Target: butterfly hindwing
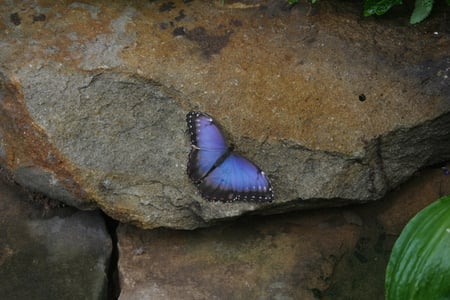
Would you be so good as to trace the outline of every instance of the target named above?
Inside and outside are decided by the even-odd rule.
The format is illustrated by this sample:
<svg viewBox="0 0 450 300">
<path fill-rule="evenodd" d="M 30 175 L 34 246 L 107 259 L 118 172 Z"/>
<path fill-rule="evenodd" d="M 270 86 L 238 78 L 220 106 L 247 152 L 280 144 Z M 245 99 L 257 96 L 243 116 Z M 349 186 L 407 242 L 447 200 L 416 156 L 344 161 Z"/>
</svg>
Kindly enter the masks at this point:
<svg viewBox="0 0 450 300">
<path fill-rule="evenodd" d="M 273 197 L 273 191 L 267 176 L 253 163 L 239 154 L 235 153 L 228 147 L 223 134 L 220 129 L 210 116 L 204 113 L 198 112 L 190 112 L 186 116 L 192 147 L 189 157 L 188 168 L 188 174 L 191 179 L 198 187 L 202 196 L 208 200 L 217 201 L 233 201 L 237 200 L 258 201 L 272 201 Z"/>
<path fill-rule="evenodd" d="M 265 174 L 254 164 L 250 161 L 236 153 L 231 153 L 223 163 L 212 171 L 199 185 L 202 196 L 210 200 L 229 201 L 241 200 L 256 201 L 271 201 L 273 197 L 272 189 L 269 181 Z"/>
</svg>

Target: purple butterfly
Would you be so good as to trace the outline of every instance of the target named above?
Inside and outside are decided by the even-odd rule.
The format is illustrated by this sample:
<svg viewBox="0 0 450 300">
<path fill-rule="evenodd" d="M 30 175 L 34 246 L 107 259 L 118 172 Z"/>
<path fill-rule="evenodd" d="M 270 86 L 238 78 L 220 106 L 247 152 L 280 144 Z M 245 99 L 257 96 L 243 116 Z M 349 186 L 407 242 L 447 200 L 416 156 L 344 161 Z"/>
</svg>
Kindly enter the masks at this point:
<svg viewBox="0 0 450 300">
<path fill-rule="evenodd" d="M 273 191 L 269 180 L 263 171 L 250 161 L 237 153 L 233 152 L 233 147 L 227 146 L 224 136 L 217 125 L 210 116 L 205 113 L 199 112 L 189 112 L 186 118 L 192 146 L 189 158 L 187 172 L 191 180 L 195 183 L 203 197 L 208 200 L 230 202 L 239 200 L 250 201 L 270 202 L 273 198 Z"/>
</svg>

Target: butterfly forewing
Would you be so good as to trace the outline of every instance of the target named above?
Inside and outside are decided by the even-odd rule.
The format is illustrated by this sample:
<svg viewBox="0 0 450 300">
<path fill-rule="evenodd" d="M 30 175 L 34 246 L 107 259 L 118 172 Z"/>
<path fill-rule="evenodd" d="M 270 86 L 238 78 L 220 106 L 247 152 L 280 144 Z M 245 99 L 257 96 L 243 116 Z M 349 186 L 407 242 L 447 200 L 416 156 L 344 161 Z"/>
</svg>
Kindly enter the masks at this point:
<svg viewBox="0 0 450 300">
<path fill-rule="evenodd" d="M 253 163 L 240 155 L 233 152 L 228 148 L 225 138 L 220 129 L 209 115 L 199 112 L 190 112 L 186 116 L 192 147 L 189 157 L 188 168 L 188 175 L 196 184 L 204 198 L 215 201 L 233 201 L 237 200 L 260 201 L 272 201 L 273 197 L 273 191 L 267 176 Z"/>
<path fill-rule="evenodd" d="M 187 116 L 187 120 L 191 143 L 193 148 L 190 153 L 189 159 L 188 170 L 189 177 L 194 181 L 200 180 L 213 166 L 218 159 L 228 150 L 224 136 L 220 130 L 209 115 L 198 112 L 190 112 Z"/>
<path fill-rule="evenodd" d="M 219 128 L 214 122 L 212 118 L 208 115 L 204 113 L 196 112 L 190 112 L 187 116 L 187 121 L 189 129 L 192 144 L 203 150 L 220 151 L 225 152 L 228 148 L 226 141 L 223 134 Z"/>
</svg>

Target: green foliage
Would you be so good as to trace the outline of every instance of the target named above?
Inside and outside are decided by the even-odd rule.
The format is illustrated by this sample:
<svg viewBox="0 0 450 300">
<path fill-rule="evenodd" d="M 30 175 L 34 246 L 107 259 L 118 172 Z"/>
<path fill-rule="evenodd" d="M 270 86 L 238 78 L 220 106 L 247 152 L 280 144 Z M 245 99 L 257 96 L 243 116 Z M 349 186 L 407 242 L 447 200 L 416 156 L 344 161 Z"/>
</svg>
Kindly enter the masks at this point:
<svg viewBox="0 0 450 300">
<path fill-rule="evenodd" d="M 402 4 L 402 0 L 364 0 L 364 16 L 378 15 L 382 15 L 388 12 L 393 6 Z M 412 14 L 410 18 L 410 24 L 415 24 L 420 22 L 424 20 L 430 13 L 432 9 L 434 1 L 432 0 L 416 0 L 414 9 Z M 288 3 L 293 4 L 297 4 L 301 0 L 287 0 Z M 450 0 L 446 0 L 446 4 L 450 6 Z M 314 4 L 318 0 L 309 0 Z"/>
<path fill-rule="evenodd" d="M 364 3 L 364 16 L 368 16 L 376 14 L 376 15 L 380 15 L 384 14 L 395 5 L 397 5 L 402 4 L 402 0 L 365 0 Z"/>
<path fill-rule="evenodd" d="M 386 294 L 386 300 L 393 300 L 406 299 L 410 300 L 429 299 L 450 299 L 450 203 L 450 196 L 442 198 L 428 206 L 411 219 L 402 232 L 395 244 L 393 248 L 386 272 L 385 284 Z"/>
</svg>

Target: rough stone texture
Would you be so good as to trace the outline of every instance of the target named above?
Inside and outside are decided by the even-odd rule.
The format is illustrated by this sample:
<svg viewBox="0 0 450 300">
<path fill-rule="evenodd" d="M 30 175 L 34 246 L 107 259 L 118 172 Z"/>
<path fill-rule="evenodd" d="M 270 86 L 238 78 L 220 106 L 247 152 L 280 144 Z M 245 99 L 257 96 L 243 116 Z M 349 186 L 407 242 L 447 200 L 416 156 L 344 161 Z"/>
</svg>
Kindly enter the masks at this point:
<svg viewBox="0 0 450 300">
<path fill-rule="evenodd" d="M 0 5 L 0 163 L 21 185 L 83 209 L 99 207 L 114 218 L 146 228 L 165 227 L 191 229 L 250 212 L 269 214 L 314 207 L 336 206 L 379 199 L 424 166 L 450 159 L 450 59 L 448 55 L 450 40 L 445 14 L 436 12 L 422 25 L 409 26 L 405 17 L 379 20 L 372 18 L 361 19 L 360 7 L 350 3 L 334 4 L 322 1 L 313 7 L 306 3 L 287 10 L 281 1 L 230 2 L 223 6 L 209 1 L 151 1 L 135 3 L 125 1 L 57 2 L 22 2 Z M 240 151 L 256 162 L 271 177 L 276 197 L 272 204 L 236 203 L 232 204 L 210 203 L 200 199 L 185 173 L 189 145 L 185 130 L 185 113 L 190 110 L 202 110 L 214 116 Z"/>
<path fill-rule="evenodd" d="M 119 273 L 121 289 L 120 299 L 322 299 L 326 300 L 337 299 L 383 300 L 385 271 L 393 244 L 407 222 L 421 209 L 444 195 L 450 194 L 450 176 L 445 174 L 438 168 L 425 171 L 385 197 L 382 201 L 361 206 L 310 211 L 279 216 L 249 217 L 230 224 L 192 231 L 176 231 L 160 229 L 149 231 L 138 229 L 129 225 L 120 225 L 118 231 L 119 259 Z"/>
<path fill-rule="evenodd" d="M 353 213 L 348 215 L 348 210 L 343 210 L 349 221 L 354 220 L 352 216 L 356 215 L 363 220 L 360 236 L 355 248 L 350 254 L 344 257 L 336 267 L 333 276 L 329 282 L 330 286 L 323 300 L 342 299 L 356 299 L 381 300 L 385 299 L 384 290 L 385 271 L 393 245 L 408 221 L 421 210 L 433 202 L 442 197 L 450 194 L 450 176 L 445 174 L 439 169 L 427 169 L 419 173 L 410 180 L 386 196 L 383 201 L 362 206 L 355 207 L 349 210 Z"/>
<path fill-rule="evenodd" d="M 145 231 L 126 225 L 119 228 L 119 270 L 121 286 L 121 294 L 119 299 L 300 299 L 314 299 L 314 290 L 324 290 L 336 264 L 349 249 L 353 248 L 357 241 L 359 228 L 346 222 L 343 216 L 338 212 L 320 213 L 315 212 L 304 218 L 297 216 L 268 218 L 264 220 L 253 220 L 239 221 L 227 226 L 222 226 L 206 230 L 186 231 L 170 231 L 164 229 Z M 319 234 L 320 239 L 315 238 Z"/>
<path fill-rule="evenodd" d="M 107 293 L 107 275 L 111 250 L 111 241 L 102 218 L 99 212 L 83 212 L 70 208 L 44 208 L 36 203 L 33 207 L 30 202 L 30 195 L 7 183 L 0 176 L 0 294 L 3 299 L 106 299 Z"/>
</svg>

